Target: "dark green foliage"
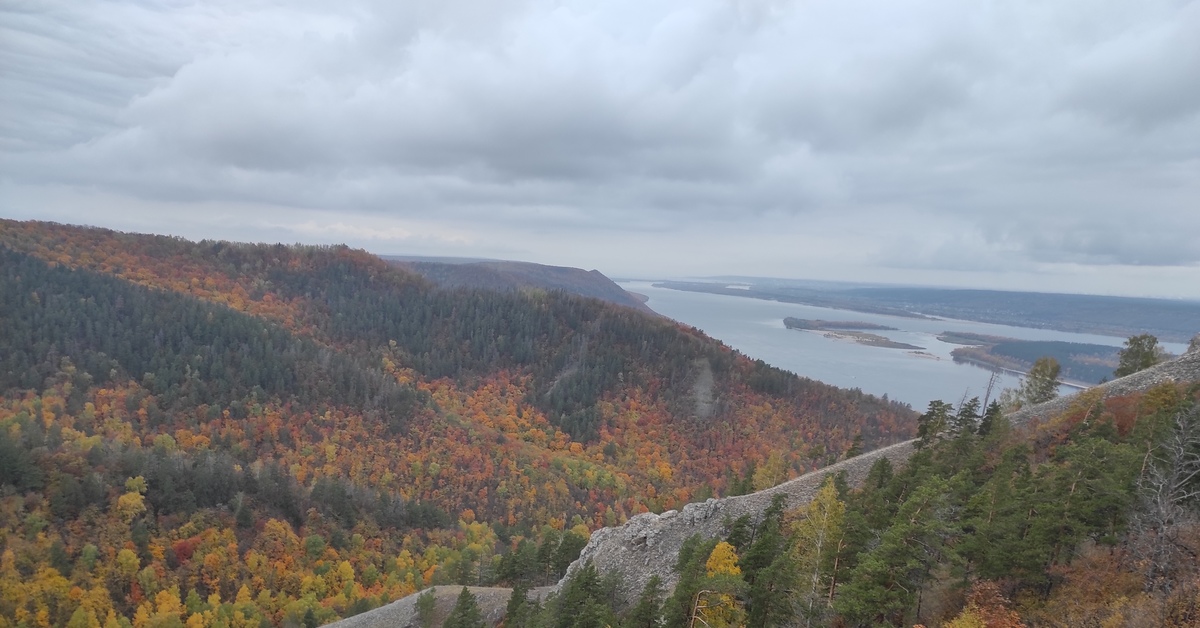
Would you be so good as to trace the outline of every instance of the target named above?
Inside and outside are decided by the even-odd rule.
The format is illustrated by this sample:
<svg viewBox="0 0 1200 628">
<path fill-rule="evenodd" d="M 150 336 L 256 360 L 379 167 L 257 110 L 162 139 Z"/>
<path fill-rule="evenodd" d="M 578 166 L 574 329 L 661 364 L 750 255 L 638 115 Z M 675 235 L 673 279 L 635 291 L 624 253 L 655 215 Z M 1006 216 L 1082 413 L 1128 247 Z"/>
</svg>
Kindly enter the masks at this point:
<svg viewBox="0 0 1200 628">
<path fill-rule="evenodd" d="M 1125 347 L 1119 353 L 1119 365 L 1112 374 L 1116 377 L 1121 377 L 1141 371 L 1151 367 L 1158 363 L 1162 358 L 1162 351 L 1158 344 L 1158 340 L 1155 336 L 1148 334 L 1141 334 L 1127 339 Z"/>
<path fill-rule="evenodd" d="M 8 433 L 0 433 L 0 485 L 9 485 L 21 492 L 41 489 L 44 479 L 41 469 L 36 464 L 27 447 L 21 442 L 29 439 L 13 440 Z M 66 508 L 75 503 L 71 501 Z"/>
<path fill-rule="evenodd" d="M 761 393 L 775 395 L 783 395 L 791 393 L 797 381 L 796 377 L 788 372 L 772 366 L 761 360 L 755 360 L 753 369 L 745 382 L 752 389 Z"/>
<path fill-rule="evenodd" d="M 791 603 L 791 593 L 798 583 L 798 576 L 794 562 L 788 551 L 788 544 L 783 525 L 785 499 L 783 495 L 776 495 L 756 529 L 754 541 L 745 552 L 740 562 L 743 578 L 746 582 L 745 603 L 748 625 L 769 626 L 783 625 L 795 615 Z"/>
<path fill-rule="evenodd" d="M 742 515 L 737 519 L 727 523 L 726 527 L 728 531 L 726 538 L 726 542 L 730 543 L 739 554 L 744 553 L 754 537 L 754 526 L 749 515 Z"/>
<path fill-rule="evenodd" d="M 41 389 L 45 379 L 59 375 L 62 357 L 74 364 L 73 377 L 87 379 L 82 385 L 107 383 L 114 374 L 125 374 L 138 380 L 157 401 L 148 410 L 150 424 L 162 419 L 161 410 L 202 406 L 226 408 L 235 419 L 246 414 L 258 402 L 272 398 L 316 405 L 331 400 L 388 416 L 409 417 L 422 402 L 418 392 L 341 353 L 330 351 L 254 317 L 179 294 L 154 290 L 105 275 L 55 266 L 0 246 L 0 293 L 13 296 L 0 300 L 0 316 L 7 332 L 0 336 L 0 392 L 12 389 Z M 132 395 L 127 402 L 137 404 L 141 399 Z"/>
<path fill-rule="evenodd" d="M 977 429 L 978 435 L 982 437 L 988 436 L 995 428 L 998 421 L 1002 419 L 1003 415 L 1003 410 L 1001 404 L 997 401 L 992 400 L 988 405 Z"/>
<path fill-rule="evenodd" d="M 514 587 L 541 583 L 544 571 L 538 561 L 538 550 L 537 545 L 526 539 L 522 539 L 514 550 L 505 554 L 501 558 L 497 571 L 497 576 L 500 581 L 512 584 Z M 549 552 L 546 559 L 549 560 Z"/>
<path fill-rule="evenodd" d="M 662 624 L 662 599 L 663 591 L 660 578 L 655 574 L 647 583 L 639 597 L 638 602 L 621 623 L 622 628 L 660 628 Z"/>
<path fill-rule="evenodd" d="M 515 585 L 507 605 L 504 620 L 506 628 L 524 628 L 529 620 L 533 609 L 528 599 L 528 585 L 519 580 Z"/>
<path fill-rule="evenodd" d="M 850 625 L 887 624 L 900 625 L 914 604 L 918 592 L 941 557 L 942 542 L 947 532 L 947 487 L 944 481 L 935 480 L 918 488 L 904 503 L 898 511 L 895 522 L 883 532 L 877 545 L 864 554 L 839 591 L 835 608 Z"/>
<path fill-rule="evenodd" d="M 587 543 L 588 539 L 572 531 L 567 531 L 562 536 L 552 555 L 550 568 L 554 581 L 565 574 L 569 565 L 577 559 Z"/>
<path fill-rule="evenodd" d="M 436 608 L 436 595 L 434 587 L 422 592 L 417 598 L 415 604 L 417 614 L 417 618 L 422 628 L 434 628 L 434 619 Z"/>
<path fill-rule="evenodd" d="M 451 612 L 444 623 L 442 628 L 484 628 L 483 617 L 475 597 L 465 585 L 461 591 Z"/>
<path fill-rule="evenodd" d="M 846 452 L 845 457 L 847 459 L 855 457 L 863 453 L 863 440 L 861 432 L 855 434 L 850 447 Z"/>
<path fill-rule="evenodd" d="M 706 562 L 718 540 L 704 540 L 696 534 L 686 540 L 682 546 L 675 567 L 680 576 L 674 592 L 663 605 L 663 613 L 664 625 L 668 628 L 684 628 L 688 626 L 697 594 L 704 588 L 706 577 Z"/>
<path fill-rule="evenodd" d="M 934 400 L 929 403 L 927 411 L 918 418 L 918 447 L 923 447 L 932 444 L 942 437 L 945 432 L 949 430 L 953 410 L 953 406 L 940 400 Z"/>
<path fill-rule="evenodd" d="M 1037 404 L 1052 400 L 1058 396 L 1058 380 L 1061 370 L 1059 363 L 1053 357 L 1043 357 L 1035 361 L 1029 372 L 1023 380 L 1018 393 L 1022 402 L 1031 405 Z"/>
<path fill-rule="evenodd" d="M 733 496 L 744 495 L 753 492 L 753 477 L 756 471 L 756 464 L 754 460 L 750 460 L 746 463 L 744 472 L 740 478 L 735 476 L 730 480 L 727 496 Z"/>
<path fill-rule="evenodd" d="M 603 628 L 616 622 L 610 607 L 611 599 L 595 567 L 589 562 L 575 572 L 567 581 L 551 607 L 553 620 L 551 625 L 557 628 Z"/>
</svg>

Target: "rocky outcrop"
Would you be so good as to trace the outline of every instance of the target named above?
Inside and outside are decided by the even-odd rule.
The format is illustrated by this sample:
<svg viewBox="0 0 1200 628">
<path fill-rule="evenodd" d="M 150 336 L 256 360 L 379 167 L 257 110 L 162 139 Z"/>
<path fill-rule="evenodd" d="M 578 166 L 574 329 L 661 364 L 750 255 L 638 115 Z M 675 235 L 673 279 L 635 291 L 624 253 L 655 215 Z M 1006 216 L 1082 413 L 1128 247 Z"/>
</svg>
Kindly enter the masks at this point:
<svg viewBox="0 0 1200 628">
<path fill-rule="evenodd" d="M 589 561 L 602 573 L 617 571 L 623 575 L 618 592 L 625 601 L 632 603 L 653 575 L 659 576 L 668 590 L 674 587 L 678 576 L 673 569 L 680 548 L 685 540 L 695 534 L 710 538 L 725 534 L 726 523 L 745 515 L 756 517 L 768 507 L 777 495 L 784 495 L 789 508 L 809 503 L 828 476 L 844 472 L 852 485 L 861 482 L 878 459 L 887 458 L 895 464 L 901 464 L 912 455 L 914 441 L 907 441 L 846 460 L 799 477 L 769 489 L 743 496 L 713 499 L 687 505 L 680 511 L 670 511 L 660 514 L 646 513 L 633 517 L 621 526 L 596 530 L 579 558 L 570 567 L 564 580 Z"/>
</svg>

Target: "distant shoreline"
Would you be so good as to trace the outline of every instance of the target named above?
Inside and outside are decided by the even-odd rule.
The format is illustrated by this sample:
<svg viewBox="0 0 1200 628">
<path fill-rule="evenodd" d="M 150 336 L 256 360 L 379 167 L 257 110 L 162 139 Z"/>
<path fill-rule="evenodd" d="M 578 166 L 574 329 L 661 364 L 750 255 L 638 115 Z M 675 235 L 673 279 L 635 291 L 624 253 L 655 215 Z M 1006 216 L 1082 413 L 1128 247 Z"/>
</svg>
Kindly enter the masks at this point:
<svg viewBox="0 0 1200 628">
<path fill-rule="evenodd" d="M 986 290 L 865 286 L 861 287 L 822 288 L 796 281 L 765 279 L 755 284 L 750 277 L 727 282 L 648 280 L 654 287 L 679 291 L 707 293 L 922 320 L 957 320 L 1025 328 L 1098 335 L 1122 339 L 1141 333 L 1152 333 L 1162 342 L 1185 345 L 1196 334 L 1195 321 L 1200 315 L 1200 303 L 1126 297 Z"/>
</svg>

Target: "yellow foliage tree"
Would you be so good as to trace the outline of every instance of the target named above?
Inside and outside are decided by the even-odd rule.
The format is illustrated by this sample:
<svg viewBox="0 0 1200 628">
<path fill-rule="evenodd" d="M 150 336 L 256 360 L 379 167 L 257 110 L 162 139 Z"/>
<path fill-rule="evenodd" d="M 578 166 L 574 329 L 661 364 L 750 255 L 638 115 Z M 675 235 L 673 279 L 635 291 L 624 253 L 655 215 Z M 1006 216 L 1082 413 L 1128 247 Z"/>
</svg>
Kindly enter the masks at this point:
<svg viewBox="0 0 1200 628">
<path fill-rule="evenodd" d="M 714 585 L 714 590 L 701 591 L 694 613 L 710 628 L 728 628 L 744 626 L 745 614 L 740 604 L 733 595 L 717 590 L 723 588 L 721 581 L 730 578 L 736 578 L 741 575 L 741 570 L 737 563 L 738 557 L 733 546 L 726 542 L 721 542 L 716 545 L 706 561 L 706 575 Z"/>
</svg>

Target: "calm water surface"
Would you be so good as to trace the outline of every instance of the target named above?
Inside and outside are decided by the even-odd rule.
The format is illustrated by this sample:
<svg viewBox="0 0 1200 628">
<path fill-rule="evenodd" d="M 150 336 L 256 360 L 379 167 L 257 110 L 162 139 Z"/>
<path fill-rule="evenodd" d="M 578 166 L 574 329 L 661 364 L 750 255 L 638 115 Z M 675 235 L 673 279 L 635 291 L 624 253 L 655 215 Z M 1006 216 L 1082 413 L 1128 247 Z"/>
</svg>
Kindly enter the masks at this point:
<svg viewBox="0 0 1200 628">
<path fill-rule="evenodd" d="M 855 388 L 909 404 L 922 411 L 932 399 L 940 399 L 956 404 L 964 397 L 984 396 L 991 372 L 983 368 L 954 363 L 949 352 L 958 346 L 936 340 L 936 335 L 944 331 L 970 332 L 1030 340 L 1053 340 L 1123 346 L 1125 338 L 1053 331 L 955 320 L 922 320 L 722 295 L 687 292 L 653 287 L 650 281 L 619 282 L 624 289 L 649 296 L 648 306 L 659 313 L 696 328 L 751 357 L 804 376 L 844 388 Z M 862 321 L 899 328 L 895 331 L 867 331 L 901 342 L 922 347 L 930 356 L 918 356 L 908 350 L 871 347 L 844 340 L 826 338 L 822 333 L 785 329 L 782 320 L 788 316 L 809 319 Z M 993 394 L 993 399 L 1004 387 L 1016 387 L 1020 381 L 1017 376 L 1002 375 Z M 1184 346 L 1167 344 L 1166 349 L 1179 353 Z"/>
</svg>

